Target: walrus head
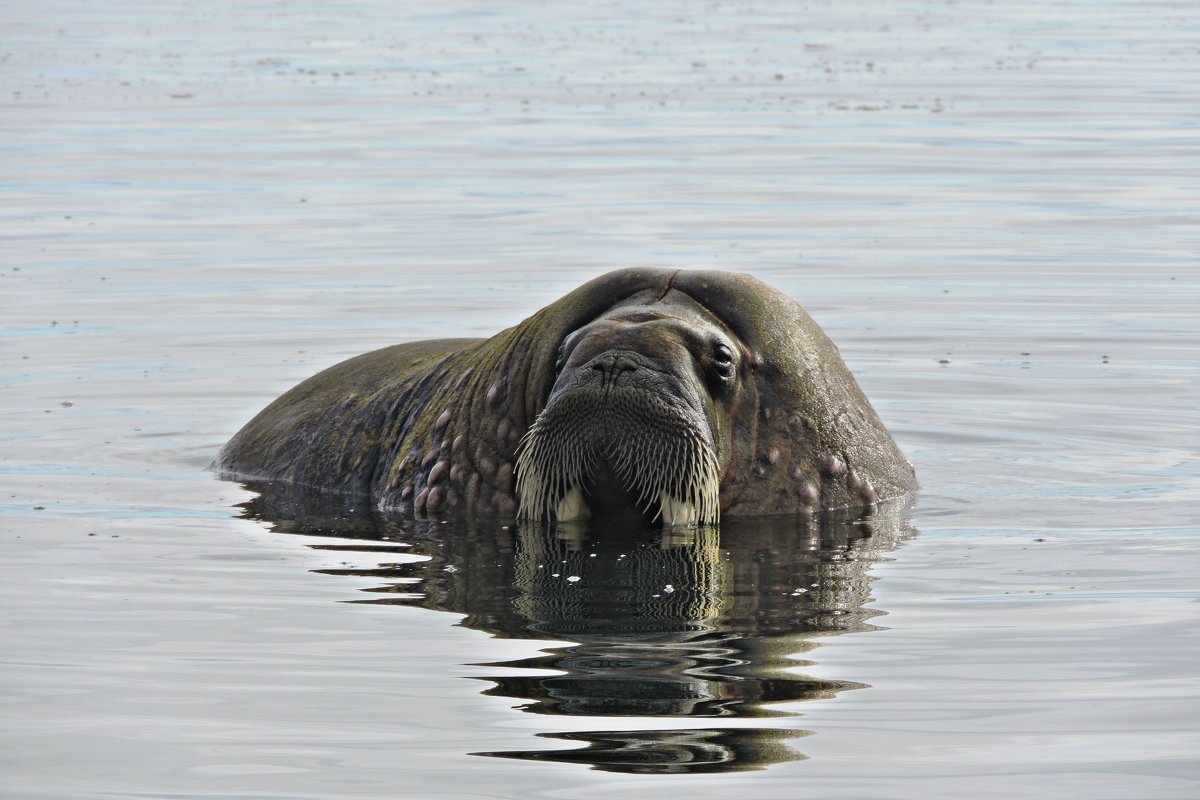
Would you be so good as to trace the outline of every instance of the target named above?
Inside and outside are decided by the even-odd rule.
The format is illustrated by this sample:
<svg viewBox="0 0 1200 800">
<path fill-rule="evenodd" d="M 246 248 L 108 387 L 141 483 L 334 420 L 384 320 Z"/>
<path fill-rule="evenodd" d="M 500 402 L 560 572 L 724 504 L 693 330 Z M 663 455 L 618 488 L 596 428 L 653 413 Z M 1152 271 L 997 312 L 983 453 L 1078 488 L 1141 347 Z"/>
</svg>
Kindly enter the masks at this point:
<svg viewBox="0 0 1200 800">
<path fill-rule="evenodd" d="M 517 462 L 517 491 L 521 516 L 538 519 L 552 515 L 560 521 L 586 516 L 593 511 L 611 517 L 635 511 L 669 525 L 714 524 L 719 518 L 721 477 L 730 452 L 730 411 L 739 395 L 739 379 L 749 362 L 749 354 L 726 327 L 701 305 L 684 295 L 652 303 L 623 303 L 565 337 L 557 352 L 555 381 L 545 407 L 532 424 L 521 445 Z"/>
<path fill-rule="evenodd" d="M 542 398 L 517 452 L 515 496 L 518 516 L 530 519 L 575 519 L 591 514 L 608 517 L 630 514 L 660 520 L 667 525 L 713 524 L 724 514 L 811 513 L 820 509 L 866 506 L 916 489 L 916 476 L 825 333 L 794 300 L 752 277 L 736 273 L 666 270 L 626 270 L 605 275 L 562 300 L 564 322 L 573 314 L 576 324 L 559 327 L 556 338 L 530 343 L 529 357 L 555 361 L 555 374 L 531 368 L 539 377 L 533 396 Z"/>
</svg>

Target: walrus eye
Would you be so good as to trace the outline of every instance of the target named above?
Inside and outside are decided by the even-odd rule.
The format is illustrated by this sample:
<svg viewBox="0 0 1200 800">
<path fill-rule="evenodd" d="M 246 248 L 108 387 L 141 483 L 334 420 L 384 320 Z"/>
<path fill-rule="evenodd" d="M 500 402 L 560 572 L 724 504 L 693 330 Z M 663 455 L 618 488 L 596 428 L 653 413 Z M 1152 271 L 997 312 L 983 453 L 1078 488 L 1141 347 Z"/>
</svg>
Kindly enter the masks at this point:
<svg viewBox="0 0 1200 800">
<path fill-rule="evenodd" d="M 712 368 L 719 379 L 726 381 L 731 380 L 734 376 L 735 371 L 734 366 L 734 354 L 731 348 L 723 343 L 718 342 L 714 345 L 712 355 Z"/>
</svg>

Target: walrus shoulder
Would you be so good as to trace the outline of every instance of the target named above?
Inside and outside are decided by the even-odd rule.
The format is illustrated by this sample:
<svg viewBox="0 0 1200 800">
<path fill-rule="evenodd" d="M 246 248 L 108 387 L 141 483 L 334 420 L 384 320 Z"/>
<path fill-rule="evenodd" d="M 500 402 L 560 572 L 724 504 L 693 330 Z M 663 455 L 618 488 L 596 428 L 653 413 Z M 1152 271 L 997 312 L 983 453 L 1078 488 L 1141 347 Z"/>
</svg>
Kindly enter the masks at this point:
<svg viewBox="0 0 1200 800">
<path fill-rule="evenodd" d="M 396 421 L 396 415 L 413 404 L 414 396 L 425 390 L 426 377 L 436 371 L 437 365 L 485 340 L 475 339 L 440 339 L 406 343 L 382 348 L 340 362 L 298 384 L 262 410 L 222 449 L 214 466 L 225 477 L 253 480 L 280 481 L 345 493 L 369 493 L 375 465 Z"/>
</svg>

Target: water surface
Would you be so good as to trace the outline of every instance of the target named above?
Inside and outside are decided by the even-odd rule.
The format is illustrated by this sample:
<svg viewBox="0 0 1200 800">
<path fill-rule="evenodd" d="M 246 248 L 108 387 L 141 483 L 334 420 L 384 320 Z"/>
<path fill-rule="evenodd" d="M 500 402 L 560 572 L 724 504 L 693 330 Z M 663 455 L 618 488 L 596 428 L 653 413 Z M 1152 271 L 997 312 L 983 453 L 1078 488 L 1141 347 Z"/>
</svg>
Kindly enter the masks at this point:
<svg viewBox="0 0 1200 800">
<path fill-rule="evenodd" d="M 24 798 L 418 798 L 797 797 L 1191 798 L 1200 794 L 1197 587 L 1200 480 L 1197 76 L 1200 16 L 1189 2 L 737 3 L 418 5 L 334 2 L 172 4 L 54 0 L 5 8 L 0 34 L 0 450 L 0 795 Z M 771 520 L 673 540 L 625 530 L 572 538 L 496 524 L 414 525 L 359 509 L 299 506 L 288 515 L 204 470 L 221 444 L 260 407 L 315 370 L 375 347 L 426 337 L 491 335 L 604 270 L 637 264 L 748 270 L 796 297 L 833 337 L 925 485 L 912 504 L 865 519 Z"/>
</svg>

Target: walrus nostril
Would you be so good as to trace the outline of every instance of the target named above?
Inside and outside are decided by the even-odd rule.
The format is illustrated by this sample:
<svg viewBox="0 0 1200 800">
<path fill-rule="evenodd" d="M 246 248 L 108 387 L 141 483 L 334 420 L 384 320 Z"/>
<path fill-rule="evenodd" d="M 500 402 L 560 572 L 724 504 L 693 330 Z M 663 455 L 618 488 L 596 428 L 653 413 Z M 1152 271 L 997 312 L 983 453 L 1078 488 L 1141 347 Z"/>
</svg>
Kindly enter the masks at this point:
<svg viewBox="0 0 1200 800">
<path fill-rule="evenodd" d="M 620 375 L 626 372 L 635 372 L 640 368 L 636 361 L 624 355 L 616 354 L 606 354 L 593 360 L 591 368 L 601 373 L 603 384 L 607 386 L 615 384 Z"/>
</svg>

